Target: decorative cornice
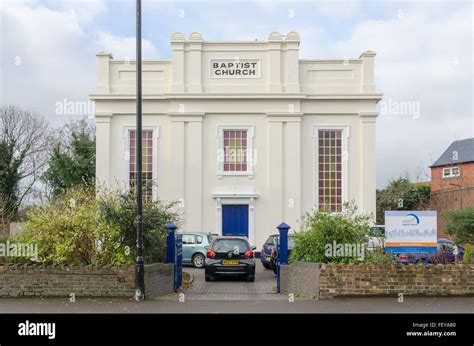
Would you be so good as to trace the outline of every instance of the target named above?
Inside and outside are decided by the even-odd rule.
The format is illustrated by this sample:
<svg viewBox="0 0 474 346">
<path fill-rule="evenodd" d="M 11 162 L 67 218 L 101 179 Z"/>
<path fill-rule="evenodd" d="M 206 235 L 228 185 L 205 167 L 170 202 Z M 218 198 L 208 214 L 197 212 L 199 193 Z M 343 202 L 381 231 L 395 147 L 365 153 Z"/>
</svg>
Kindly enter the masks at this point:
<svg viewBox="0 0 474 346">
<path fill-rule="evenodd" d="M 256 93 L 252 94 L 238 93 L 229 94 L 205 93 L 167 93 L 165 94 L 149 94 L 143 95 L 143 100 L 191 99 L 294 99 L 327 100 L 371 100 L 378 101 L 383 98 L 383 94 L 378 93 L 370 94 L 304 94 L 300 93 L 296 94 L 282 93 Z M 135 100 L 135 96 L 131 94 L 89 94 L 91 100 Z"/>
</svg>

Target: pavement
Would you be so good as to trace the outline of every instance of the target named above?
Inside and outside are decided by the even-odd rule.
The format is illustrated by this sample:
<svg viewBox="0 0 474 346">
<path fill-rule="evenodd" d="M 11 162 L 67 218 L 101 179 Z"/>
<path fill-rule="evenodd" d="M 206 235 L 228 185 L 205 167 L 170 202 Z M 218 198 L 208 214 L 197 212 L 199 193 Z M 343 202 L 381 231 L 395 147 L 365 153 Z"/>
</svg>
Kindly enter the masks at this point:
<svg viewBox="0 0 474 346">
<path fill-rule="evenodd" d="M 287 300 L 286 296 L 276 294 L 276 276 L 272 270 L 264 269 L 259 259 L 257 261 L 255 282 L 248 282 L 241 278 L 230 277 L 228 278 L 223 277 L 211 282 L 205 282 L 204 270 L 186 266 L 183 270 L 187 272 L 194 278 L 190 288 L 185 291 L 185 296 L 187 301 L 202 300 L 212 301 L 229 300 Z M 162 297 L 163 300 L 169 297 Z M 174 299 L 172 294 L 171 299 Z"/>
<path fill-rule="evenodd" d="M 169 299 L 161 300 L 149 300 L 138 302 L 131 299 L 105 299 L 77 298 L 75 303 L 70 303 L 67 298 L 0 298 L 0 313 L 474 313 L 474 298 L 410 298 L 406 297 L 403 303 L 398 303 L 397 298 L 340 298 L 324 300 L 295 300 L 292 304 L 286 300 L 219 300 L 215 301 L 199 300 L 187 300 L 180 302 L 177 295 L 174 300 Z"/>
</svg>

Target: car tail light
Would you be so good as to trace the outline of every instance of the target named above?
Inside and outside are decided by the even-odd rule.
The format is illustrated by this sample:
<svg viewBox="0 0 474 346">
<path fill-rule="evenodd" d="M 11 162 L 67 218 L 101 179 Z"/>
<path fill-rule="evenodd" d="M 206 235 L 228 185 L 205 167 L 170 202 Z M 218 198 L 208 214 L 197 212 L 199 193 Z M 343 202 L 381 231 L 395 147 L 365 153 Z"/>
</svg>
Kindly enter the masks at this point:
<svg viewBox="0 0 474 346">
<path fill-rule="evenodd" d="M 254 254 L 252 250 L 249 250 L 245 252 L 245 257 L 248 258 L 253 258 L 254 256 Z"/>
<path fill-rule="evenodd" d="M 408 259 L 408 255 L 399 255 L 399 258 L 402 259 Z"/>
<path fill-rule="evenodd" d="M 206 256 L 209 258 L 213 258 L 217 255 L 216 254 L 213 250 L 209 249 L 208 248 Z"/>
</svg>

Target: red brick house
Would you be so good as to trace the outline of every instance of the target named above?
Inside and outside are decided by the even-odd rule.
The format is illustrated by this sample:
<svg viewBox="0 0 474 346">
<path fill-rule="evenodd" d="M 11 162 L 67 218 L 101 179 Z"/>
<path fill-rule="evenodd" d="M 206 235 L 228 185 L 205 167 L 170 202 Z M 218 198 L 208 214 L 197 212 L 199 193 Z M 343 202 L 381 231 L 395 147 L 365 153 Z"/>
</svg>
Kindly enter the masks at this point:
<svg viewBox="0 0 474 346">
<path fill-rule="evenodd" d="M 445 233 L 445 220 L 442 214 L 443 211 L 455 209 L 461 209 L 470 206 L 474 206 L 474 138 L 469 138 L 452 142 L 443 154 L 430 166 L 431 170 L 431 209 L 438 211 L 438 237 L 448 237 Z"/>
</svg>

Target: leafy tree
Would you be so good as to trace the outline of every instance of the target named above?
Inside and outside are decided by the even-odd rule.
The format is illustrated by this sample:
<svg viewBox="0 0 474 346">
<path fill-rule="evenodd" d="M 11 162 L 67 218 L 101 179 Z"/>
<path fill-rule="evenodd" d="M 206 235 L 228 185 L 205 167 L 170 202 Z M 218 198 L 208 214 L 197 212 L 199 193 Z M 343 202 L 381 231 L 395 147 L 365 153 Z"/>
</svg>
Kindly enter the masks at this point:
<svg viewBox="0 0 474 346">
<path fill-rule="evenodd" d="M 418 185 L 411 183 L 407 177 L 400 177 L 389 182 L 388 186 L 385 189 L 377 190 L 376 222 L 380 224 L 384 224 L 384 213 L 388 210 L 424 210 L 429 208 L 431 188 L 425 185 Z"/>
<path fill-rule="evenodd" d="M 49 187 L 53 196 L 57 197 L 72 187 L 83 184 L 90 185 L 94 183 L 95 177 L 95 144 L 94 131 L 85 120 L 74 123 L 69 123 L 59 132 L 60 134 L 56 139 L 48 162 L 49 166 L 45 173 L 43 174 L 42 179 Z"/>
<path fill-rule="evenodd" d="M 455 242 L 460 243 L 474 243 L 474 207 L 468 207 L 470 208 L 459 209 L 446 211 L 442 214 L 446 217 L 446 233 L 454 236 Z"/>
<path fill-rule="evenodd" d="M 4 220 L 0 228 L 7 228 L 10 221 L 16 217 L 20 205 L 24 199 L 31 191 L 43 171 L 46 162 L 47 150 L 47 139 L 49 132 L 49 128 L 47 123 L 41 116 L 34 112 L 23 110 L 15 106 L 0 106 L 0 211 L 0 220 Z"/>
</svg>

